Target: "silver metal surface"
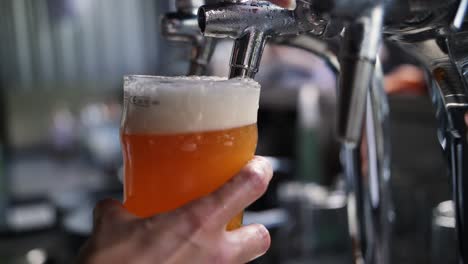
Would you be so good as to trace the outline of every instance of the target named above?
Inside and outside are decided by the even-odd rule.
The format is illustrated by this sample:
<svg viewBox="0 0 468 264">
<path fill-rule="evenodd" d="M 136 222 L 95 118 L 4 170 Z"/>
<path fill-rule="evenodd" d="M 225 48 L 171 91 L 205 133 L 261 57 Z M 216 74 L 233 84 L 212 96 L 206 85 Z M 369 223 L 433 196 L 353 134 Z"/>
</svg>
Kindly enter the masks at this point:
<svg viewBox="0 0 468 264">
<path fill-rule="evenodd" d="M 383 19 L 383 6 L 377 5 L 368 13 L 346 26 L 342 42 L 340 58 L 341 70 L 339 84 L 339 98 L 338 135 L 345 144 L 359 144 L 361 136 L 363 124 L 366 101 L 366 95 L 372 81 L 377 54 L 380 44 Z"/>
<path fill-rule="evenodd" d="M 224 38 L 234 38 L 235 42 L 231 57 L 231 68 L 230 77 L 248 77 L 253 78 L 257 72 L 265 43 L 269 38 L 288 35 L 293 36 L 303 33 L 307 33 L 319 36 L 326 33 L 328 22 L 316 14 L 311 13 L 308 5 L 299 5 L 295 11 L 292 11 L 280 8 L 266 1 L 246 1 L 239 3 L 224 3 L 216 5 L 209 5 L 201 7 L 198 14 L 199 18 L 199 25 L 204 35 L 209 37 Z"/>
<path fill-rule="evenodd" d="M 161 26 L 161 33 L 167 40 L 178 42 L 185 42 L 191 46 L 191 54 L 189 60 L 191 64 L 187 75 L 205 75 L 207 70 L 208 65 L 214 50 L 216 44 L 216 40 L 202 35 L 198 23 L 197 10 L 201 5 L 205 4 L 205 0 L 176 0 L 175 4 L 177 8 L 176 12 L 166 14 L 162 17 Z"/>
<path fill-rule="evenodd" d="M 346 179 L 348 200 L 348 221 L 351 238 L 355 263 L 390 263 L 389 252 L 391 244 L 390 237 L 392 226 L 393 213 L 390 190 L 390 179 L 391 175 L 390 166 L 389 112 L 387 98 L 383 85 L 383 75 L 380 63 L 377 62 L 371 88 L 367 93 L 365 138 L 363 138 L 365 145 L 343 144 L 342 156 Z"/>
<path fill-rule="evenodd" d="M 460 30 L 462 27 L 467 12 L 468 4 L 468 0 L 461 0 L 456 14 L 452 24 L 452 29 L 456 30 Z"/>
<path fill-rule="evenodd" d="M 368 186 L 367 195 L 368 210 L 370 222 L 368 226 L 371 228 L 370 245 L 373 245 L 375 254 L 375 263 L 390 263 L 390 234 L 392 230 L 392 224 L 394 216 L 393 206 L 390 189 L 391 170 L 390 167 L 390 153 L 391 149 L 389 122 L 389 109 L 387 96 L 383 84 L 383 71 L 379 59 L 377 61 L 371 88 L 367 94 L 366 121 L 367 169 L 367 175 L 364 176 L 364 186 Z"/>
</svg>

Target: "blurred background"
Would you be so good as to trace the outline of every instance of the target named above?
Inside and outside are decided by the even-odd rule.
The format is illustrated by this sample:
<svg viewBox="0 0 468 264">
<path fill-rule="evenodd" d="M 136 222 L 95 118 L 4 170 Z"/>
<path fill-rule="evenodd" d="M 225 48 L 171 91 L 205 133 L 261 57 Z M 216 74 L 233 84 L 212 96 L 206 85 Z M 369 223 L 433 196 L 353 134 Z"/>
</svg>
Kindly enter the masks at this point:
<svg viewBox="0 0 468 264">
<path fill-rule="evenodd" d="M 136 1 L 118 0 L 0 0 L 0 263 L 70 263 L 91 231 L 91 215 L 94 204 L 105 196 L 121 199 L 121 158 L 119 132 L 122 97 L 122 77 L 126 74 L 183 75 L 188 71 L 190 47 L 182 43 L 170 42 L 161 37 L 159 22 L 162 14 L 175 8 L 167 1 L 145 0 Z M 276 46 L 267 46 L 257 79 L 263 85 L 259 118 L 259 135 L 258 154 L 268 156 L 274 165 L 275 177 L 267 194 L 250 208 L 245 221 L 266 223 L 273 235 L 272 250 L 257 263 L 348 263 L 350 258 L 350 244 L 347 238 L 346 204 L 340 165 L 339 145 L 334 136 L 336 93 L 336 77 L 319 58 L 299 50 Z M 433 240 L 441 231 L 434 229 L 433 214 L 437 208 L 450 217 L 450 208 L 436 206 L 450 198 L 448 173 L 436 137 L 436 122 L 428 95 L 410 94 L 390 95 L 392 151 L 392 195 L 394 202 L 394 229 L 392 233 L 392 263 L 429 263 L 435 251 L 428 251 L 431 247 L 451 249 L 453 227 L 447 226 L 447 237 Z M 211 75 L 226 76 L 232 43 L 224 40 L 217 47 L 209 69 Z M 403 53 L 387 43 L 381 52 L 387 74 L 402 64 L 415 64 Z"/>
</svg>

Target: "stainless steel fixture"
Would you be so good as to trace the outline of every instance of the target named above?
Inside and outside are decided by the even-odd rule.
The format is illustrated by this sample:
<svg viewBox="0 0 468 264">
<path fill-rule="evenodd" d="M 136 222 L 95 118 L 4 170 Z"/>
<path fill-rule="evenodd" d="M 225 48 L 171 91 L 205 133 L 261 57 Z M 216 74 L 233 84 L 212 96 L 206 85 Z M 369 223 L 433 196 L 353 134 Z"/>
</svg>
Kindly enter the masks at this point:
<svg viewBox="0 0 468 264">
<path fill-rule="evenodd" d="M 205 75 L 206 73 L 207 67 L 213 53 L 216 42 L 216 39 L 205 37 L 201 34 L 198 25 L 197 12 L 199 7 L 207 1 L 201 0 L 182 1 L 178 0 L 175 4 L 177 10 L 176 12 L 166 13 L 163 17 L 161 23 L 161 34 L 167 39 L 171 41 L 187 43 L 191 45 L 190 67 L 187 75 Z"/>
</svg>

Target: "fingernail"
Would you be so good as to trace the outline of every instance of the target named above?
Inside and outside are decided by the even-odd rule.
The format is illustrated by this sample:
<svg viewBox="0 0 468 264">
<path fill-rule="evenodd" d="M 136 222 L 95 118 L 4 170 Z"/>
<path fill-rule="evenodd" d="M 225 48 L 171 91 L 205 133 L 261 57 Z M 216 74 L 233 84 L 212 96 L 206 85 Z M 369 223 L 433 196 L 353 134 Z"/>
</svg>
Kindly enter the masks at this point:
<svg viewBox="0 0 468 264">
<path fill-rule="evenodd" d="M 258 225 L 256 232 L 257 232 L 260 239 L 263 243 L 263 244 L 259 250 L 260 251 L 258 255 L 251 259 L 252 260 L 256 259 L 261 256 L 265 254 L 267 252 L 271 245 L 271 238 L 268 229 L 266 229 L 266 227 L 262 225 Z"/>
<path fill-rule="evenodd" d="M 268 229 L 263 225 L 258 225 L 257 232 L 260 238 L 263 239 L 268 238 L 270 235 Z"/>
</svg>

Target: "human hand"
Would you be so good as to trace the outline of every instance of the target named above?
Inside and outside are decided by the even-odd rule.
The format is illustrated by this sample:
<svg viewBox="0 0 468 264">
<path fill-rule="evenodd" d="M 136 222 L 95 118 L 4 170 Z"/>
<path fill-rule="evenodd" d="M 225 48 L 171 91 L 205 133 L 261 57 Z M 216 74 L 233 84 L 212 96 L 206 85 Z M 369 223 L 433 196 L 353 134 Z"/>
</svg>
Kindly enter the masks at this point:
<svg viewBox="0 0 468 264">
<path fill-rule="evenodd" d="M 175 264 L 182 263 L 244 263 L 252 260 L 264 254 L 270 246 L 270 237 L 268 231 L 264 226 L 257 224 L 245 226 L 232 231 L 226 231 L 226 224 L 235 216 L 264 193 L 272 176 L 272 167 L 265 158 L 255 157 L 237 175 L 218 190 L 211 194 L 173 211 L 148 218 L 142 219 L 131 214 L 124 208 L 120 202 L 113 200 L 105 200 L 96 206 L 94 214 L 94 230 L 90 239 L 83 248 L 79 257 L 78 263 L 82 264 L 111 263 L 134 263 L 138 264 L 155 263 Z"/>
</svg>

